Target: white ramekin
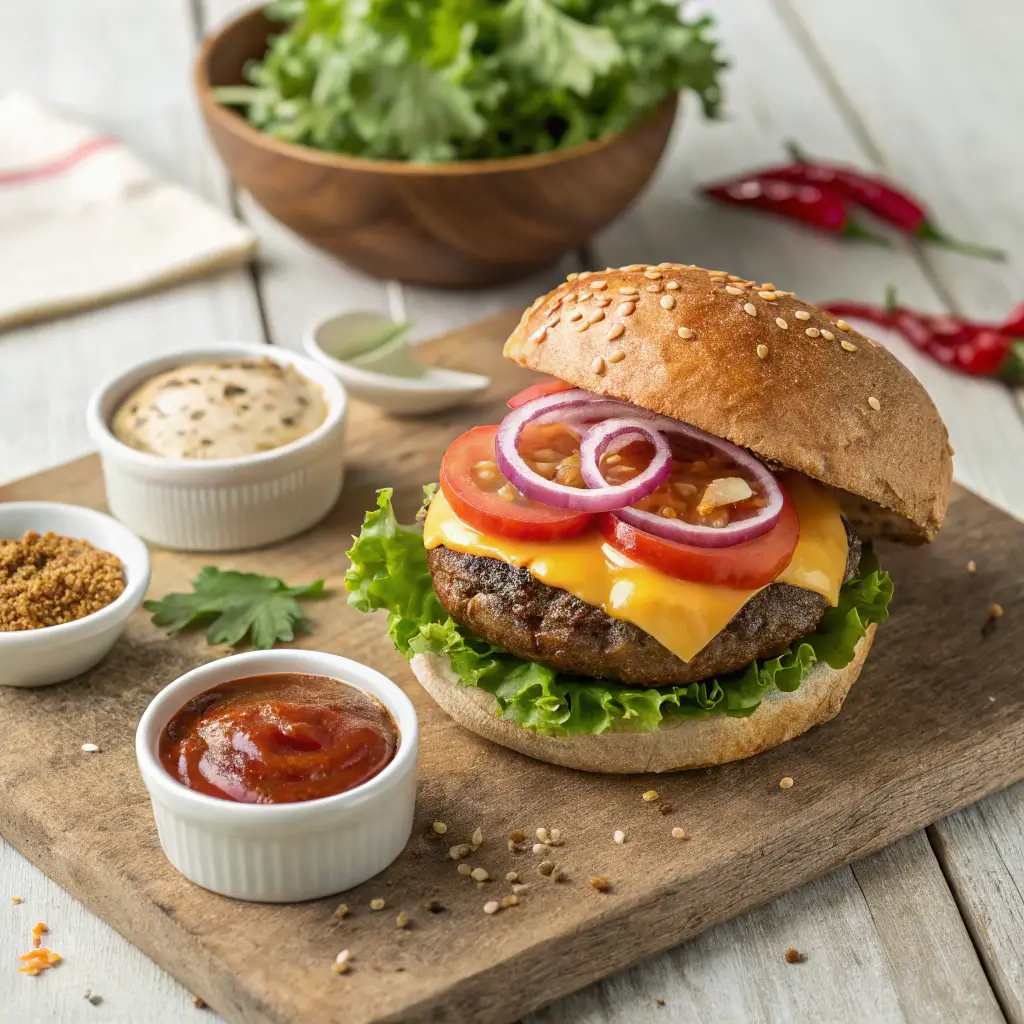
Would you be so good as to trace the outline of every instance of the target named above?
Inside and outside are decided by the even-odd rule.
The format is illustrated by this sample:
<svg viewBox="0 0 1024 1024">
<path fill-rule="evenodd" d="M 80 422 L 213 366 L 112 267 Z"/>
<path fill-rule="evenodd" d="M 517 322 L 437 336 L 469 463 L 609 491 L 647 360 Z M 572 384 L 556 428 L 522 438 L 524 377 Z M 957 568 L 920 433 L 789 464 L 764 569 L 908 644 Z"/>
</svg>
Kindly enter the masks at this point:
<svg viewBox="0 0 1024 1024">
<path fill-rule="evenodd" d="M 47 532 L 84 540 L 117 556 L 125 569 L 126 588 L 118 598 L 97 612 L 75 621 L 32 630 L 0 633 L 0 685 L 27 687 L 42 686 L 64 681 L 87 671 L 105 656 L 121 634 L 127 619 L 143 599 L 150 580 L 150 563 L 147 548 L 140 539 L 111 517 L 95 510 L 79 506 L 45 502 L 0 502 L 0 539 L 19 539 L 28 531 Z"/>
<path fill-rule="evenodd" d="M 246 653 L 218 660 L 189 672 L 168 685 L 153 699 L 141 718 L 136 735 L 136 759 L 150 795 L 161 845 L 170 863 L 192 882 L 227 897 L 265 902 L 293 902 L 323 897 L 359 885 L 388 866 L 402 852 L 411 832 L 415 805 L 418 728 L 413 704 L 397 685 L 372 668 L 339 656 L 307 650 L 289 649 Z M 252 675 L 284 672 L 326 675 L 356 686 L 380 700 L 393 716 L 401 737 L 396 755 L 380 774 L 352 791 L 324 798 L 288 804 L 242 804 L 197 793 L 175 780 L 158 761 L 159 736 L 171 718 L 189 699 L 220 683 Z"/>
<path fill-rule="evenodd" d="M 87 428 L 100 453 L 108 501 L 112 513 L 147 540 L 167 548 L 190 551 L 227 551 L 269 545 L 305 530 L 323 518 L 336 503 L 344 480 L 343 453 L 347 399 L 344 389 L 335 376 L 310 358 L 281 348 L 258 345 L 222 344 L 194 349 L 146 361 L 106 382 L 92 397 L 87 410 Z M 322 389 L 329 410 L 325 422 L 310 434 L 271 451 L 230 459 L 199 460 L 164 458 L 136 450 L 116 439 L 109 426 L 117 407 L 135 388 L 159 373 L 201 359 L 242 357 L 265 358 L 291 366 Z"/>
</svg>

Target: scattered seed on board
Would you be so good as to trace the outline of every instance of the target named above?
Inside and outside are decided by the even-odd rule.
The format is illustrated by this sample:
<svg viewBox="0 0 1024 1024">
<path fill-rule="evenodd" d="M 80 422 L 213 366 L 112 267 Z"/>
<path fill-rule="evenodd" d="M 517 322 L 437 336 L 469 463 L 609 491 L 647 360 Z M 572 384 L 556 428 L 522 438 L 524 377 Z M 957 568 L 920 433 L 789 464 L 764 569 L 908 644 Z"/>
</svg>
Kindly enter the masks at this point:
<svg viewBox="0 0 1024 1024">
<path fill-rule="evenodd" d="M 525 833 L 519 829 L 515 829 L 510 832 L 508 837 L 510 842 L 517 843 L 525 841 L 526 837 Z"/>
<path fill-rule="evenodd" d="M 845 351 L 852 352 L 857 351 L 857 347 L 854 343 L 850 342 L 845 339 L 841 339 L 840 344 L 841 348 Z"/>
<path fill-rule="evenodd" d="M 610 880 L 606 877 L 602 876 L 591 876 L 588 880 L 588 885 L 592 888 L 599 892 L 606 892 L 610 890 L 611 884 Z"/>
<path fill-rule="evenodd" d="M 968 561 L 966 568 L 969 573 L 975 573 L 977 570 L 976 562 L 972 559 L 973 560 Z"/>
<path fill-rule="evenodd" d="M 616 313 L 621 316 L 631 316 L 635 310 L 635 302 L 630 301 L 622 303 L 617 309 Z"/>
<path fill-rule="evenodd" d="M 641 799 L 645 802 L 653 802 L 658 800 L 659 796 L 658 792 L 652 789 L 644 792 Z"/>
<path fill-rule="evenodd" d="M 745 312 L 752 317 L 757 315 L 757 309 L 752 303 L 748 302 L 743 307 Z"/>
<path fill-rule="evenodd" d="M 875 411 L 879 411 L 881 407 L 878 399 L 874 396 L 870 396 L 867 400 L 869 406 Z"/>
<path fill-rule="evenodd" d="M 408 927 L 409 923 L 409 919 L 407 913 L 404 911 L 400 911 L 396 917 L 396 927 L 400 929 L 404 929 Z"/>
<path fill-rule="evenodd" d="M 441 821 L 434 821 L 432 824 L 432 828 L 433 832 L 439 835 L 443 835 L 447 832 L 448 828 L 447 824 Z"/>
<path fill-rule="evenodd" d="M 332 971 L 336 974 L 346 974 L 350 967 L 350 961 L 351 957 L 349 949 L 344 949 L 337 954 L 334 964 L 332 966 Z"/>
<path fill-rule="evenodd" d="M 554 862 L 547 860 L 543 860 L 538 866 L 538 871 L 541 875 L 546 877 L 551 875 L 553 873 L 555 866 Z"/>
<path fill-rule="evenodd" d="M 472 869 L 469 864 L 461 863 L 457 866 L 457 870 L 459 874 L 467 877 L 471 875 Z"/>
<path fill-rule="evenodd" d="M 506 873 L 505 880 L 508 882 L 518 882 L 519 878 L 518 873 L 514 871 L 510 871 Z"/>
<path fill-rule="evenodd" d="M 592 371 L 597 375 L 602 375 L 605 370 L 605 361 L 603 357 L 599 356 L 593 360 L 592 367 Z"/>
<path fill-rule="evenodd" d="M 794 784 L 794 780 L 790 777 L 786 776 L 781 779 L 779 783 L 779 788 L 783 789 L 787 789 L 792 788 Z"/>
<path fill-rule="evenodd" d="M 788 329 L 788 322 L 784 319 L 780 317 L 776 317 L 775 321 L 777 325 L 780 329 Z"/>
<path fill-rule="evenodd" d="M 799 310 L 794 313 L 795 318 L 802 321 L 806 321 L 810 319 L 811 314 L 808 312 L 803 310 Z"/>
<path fill-rule="evenodd" d="M 673 296 L 669 295 L 664 295 L 659 301 L 662 308 L 669 310 L 673 309 L 675 305 L 675 300 Z"/>
<path fill-rule="evenodd" d="M 547 829 L 543 827 L 538 827 L 536 830 L 536 837 L 539 842 L 546 843 L 549 841 L 549 837 Z"/>
<path fill-rule="evenodd" d="M 100 749 L 98 745 L 94 743 L 82 743 L 81 748 L 82 752 L 89 753 L 96 753 L 100 751 Z"/>
<path fill-rule="evenodd" d="M 756 353 L 758 357 L 763 360 L 767 358 L 769 351 L 768 346 L 762 343 L 756 346 Z"/>
<path fill-rule="evenodd" d="M 1000 604 L 996 603 L 989 604 L 988 615 L 990 619 L 995 620 L 1000 618 L 1004 615 L 1004 610 Z"/>
<path fill-rule="evenodd" d="M 379 897 L 371 899 L 370 904 L 371 911 L 379 911 L 385 908 L 385 900 Z"/>
<path fill-rule="evenodd" d="M 625 843 L 625 839 L 626 839 L 624 831 L 620 830 L 616 830 L 613 834 L 613 841 L 617 844 L 621 845 Z"/>
<path fill-rule="evenodd" d="M 693 333 L 692 329 L 685 327 L 681 327 L 677 329 L 678 336 L 685 340 L 689 340 L 693 338 Z"/>
<path fill-rule="evenodd" d="M 831 341 L 835 340 L 835 335 L 830 331 L 826 329 L 821 329 L 821 336 L 825 338 L 826 340 Z"/>
<path fill-rule="evenodd" d="M 547 854 L 550 850 L 548 845 L 540 843 L 534 843 L 532 850 L 534 854 L 539 856 Z"/>
<path fill-rule="evenodd" d="M 622 350 L 615 350 L 607 356 L 606 361 L 613 364 L 622 361 L 625 357 L 625 352 Z"/>
<path fill-rule="evenodd" d="M 557 828 L 550 829 L 549 844 L 553 846 L 562 845 L 562 839 L 560 830 Z"/>
<path fill-rule="evenodd" d="M 618 322 L 611 327 L 607 336 L 609 341 L 619 338 L 625 332 L 625 326 Z"/>
<path fill-rule="evenodd" d="M 334 917 L 340 920 L 345 918 L 349 912 L 348 904 L 342 903 L 334 910 Z"/>
<path fill-rule="evenodd" d="M 483 843 L 483 835 L 481 827 L 478 826 L 475 830 L 471 838 L 471 842 L 472 846 L 477 847 Z"/>
<path fill-rule="evenodd" d="M 471 876 L 474 880 L 479 882 L 486 881 L 490 879 L 489 873 L 482 867 L 477 867 L 472 869 Z"/>
<path fill-rule="evenodd" d="M 500 909 L 499 904 L 497 901 L 492 900 L 485 903 L 483 907 L 484 914 L 493 915 Z"/>
<path fill-rule="evenodd" d="M 806 336 L 813 338 L 816 338 L 820 336 L 820 331 L 815 328 L 808 328 L 805 332 Z"/>
<path fill-rule="evenodd" d="M 676 826 L 671 831 L 671 837 L 677 840 L 681 840 L 686 839 L 686 834 L 684 830 L 680 827 Z"/>
</svg>

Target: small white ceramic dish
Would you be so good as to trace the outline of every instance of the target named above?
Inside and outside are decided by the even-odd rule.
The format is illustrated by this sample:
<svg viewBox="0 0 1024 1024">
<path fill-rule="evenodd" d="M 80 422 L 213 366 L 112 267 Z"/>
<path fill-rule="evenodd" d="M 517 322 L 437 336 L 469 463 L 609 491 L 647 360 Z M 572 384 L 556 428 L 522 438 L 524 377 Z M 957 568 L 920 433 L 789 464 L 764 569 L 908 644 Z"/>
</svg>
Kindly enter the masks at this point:
<svg viewBox="0 0 1024 1024">
<path fill-rule="evenodd" d="M 221 344 L 194 349 L 144 362 L 108 381 L 93 395 L 86 413 L 90 436 L 99 448 L 109 504 L 112 513 L 147 540 L 164 547 L 189 551 L 230 551 L 273 544 L 313 526 L 329 512 L 339 498 L 344 476 L 343 455 L 347 397 L 337 378 L 313 360 L 281 348 L 261 345 Z M 136 387 L 160 373 L 196 360 L 238 358 L 242 355 L 290 365 L 322 389 L 328 406 L 328 417 L 315 431 L 278 448 L 245 457 L 205 460 L 164 458 L 134 449 L 114 437 L 109 424 L 118 406 Z"/>
<path fill-rule="evenodd" d="M 140 539 L 111 517 L 100 512 L 79 506 L 44 502 L 0 502 L 0 539 L 20 539 L 26 532 L 53 533 L 84 540 L 119 557 L 125 571 L 127 587 L 116 600 L 93 614 L 72 622 L 31 630 L 0 633 L 0 685 L 27 687 L 42 686 L 64 681 L 87 671 L 105 656 L 119 637 L 130 614 L 143 600 L 150 578 L 150 563 L 147 549 Z"/>
<path fill-rule="evenodd" d="M 408 416 L 432 413 L 464 403 L 486 390 L 492 381 L 487 376 L 425 365 L 415 358 L 414 348 L 408 341 L 409 324 L 396 322 L 379 313 L 356 311 L 333 316 L 312 326 L 305 334 L 304 347 L 307 354 L 338 377 L 351 394 L 396 416 Z"/>
<path fill-rule="evenodd" d="M 310 650 L 284 649 L 246 653 L 218 660 L 183 675 L 161 691 L 144 712 L 136 733 L 136 754 L 142 777 L 149 791 L 161 844 L 170 863 L 195 884 L 229 897 L 265 902 L 291 902 L 318 898 L 352 888 L 383 870 L 400 854 L 411 833 L 415 805 L 418 726 L 412 702 L 396 684 L 372 668 L 346 658 Z M 390 712 L 399 730 L 399 746 L 393 760 L 377 776 L 352 791 L 304 802 L 277 804 L 242 804 L 197 793 L 173 779 L 158 760 L 159 737 L 170 719 L 188 700 L 221 683 L 253 675 L 285 672 L 325 675 L 342 680 L 378 698 Z"/>
</svg>

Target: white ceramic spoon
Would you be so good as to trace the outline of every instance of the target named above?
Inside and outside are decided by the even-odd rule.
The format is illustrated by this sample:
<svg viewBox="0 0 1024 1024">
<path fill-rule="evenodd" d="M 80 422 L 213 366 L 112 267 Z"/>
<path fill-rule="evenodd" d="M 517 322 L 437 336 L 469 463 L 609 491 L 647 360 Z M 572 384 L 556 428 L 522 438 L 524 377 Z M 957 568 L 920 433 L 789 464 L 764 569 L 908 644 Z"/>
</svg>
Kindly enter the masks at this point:
<svg viewBox="0 0 1024 1024">
<path fill-rule="evenodd" d="M 485 390 L 492 383 L 487 376 L 424 365 L 415 358 L 413 346 L 408 341 L 409 323 L 399 323 L 380 313 L 356 311 L 333 316 L 316 324 L 305 333 L 304 346 L 307 354 L 336 375 L 353 396 L 381 407 L 394 416 L 410 416 L 440 411 L 467 401 Z"/>
</svg>

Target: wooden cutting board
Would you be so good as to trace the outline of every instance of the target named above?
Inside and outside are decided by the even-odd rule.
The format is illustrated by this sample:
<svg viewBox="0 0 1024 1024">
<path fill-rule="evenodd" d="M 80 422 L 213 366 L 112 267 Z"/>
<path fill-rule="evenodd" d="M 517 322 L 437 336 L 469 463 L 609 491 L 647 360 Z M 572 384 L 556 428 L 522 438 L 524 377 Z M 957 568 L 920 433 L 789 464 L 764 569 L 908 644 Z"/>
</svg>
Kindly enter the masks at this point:
<svg viewBox="0 0 1024 1024">
<path fill-rule="evenodd" d="M 346 606 L 342 583 L 349 541 L 380 485 L 397 487 L 399 512 L 411 517 L 446 445 L 469 425 L 499 420 L 503 401 L 530 377 L 500 358 L 500 345 L 516 318 L 504 315 L 433 342 L 426 350 L 434 361 L 494 375 L 492 393 L 474 407 L 415 421 L 389 420 L 363 405 L 352 409 L 349 477 L 338 509 L 317 529 L 276 548 L 213 558 L 153 551 L 152 596 L 183 588 L 203 564 L 276 575 L 294 584 L 325 576 L 334 595 L 309 607 L 316 631 L 302 643 L 369 662 L 401 683 L 416 704 L 422 728 L 418 809 L 413 837 L 399 860 L 380 877 L 344 895 L 352 914 L 340 923 L 332 916 L 339 897 L 289 907 L 239 903 L 196 888 L 170 868 L 161 851 L 133 752 L 134 727 L 151 696 L 177 675 L 224 652 L 207 648 L 199 635 L 168 639 L 138 611 L 114 652 L 88 676 L 38 690 L 0 689 L 0 834 L 232 1022 L 506 1021 L 875 850 L 1024 776 L 1024 699 L 1019 668 L 1024 645 L 1024 526 L 964 491 L 956 492 L 943 534 L 927 549 L 882 548 L 880 555 L 897 583 L 892 618 L 880 628 L 866 668 L 837 719 L 784 746 L 744 762 L 669 777 L 598 777 L 538 763 L 467 734 L 435 707 L 386 638 L 383 616 L 362 616 Z M 0 490 L 2 500 L 50 499 L 104 507 L 98 461 L 90 457 Z M 472 860 L 500 880 L 512 869 L 530 884 L 517 906 L 486 917 L 482 904 L 509 890 L 504 880 L 479 888 L 446 857 L 448 845 L 468 840 L 479 825 L 486 840 Z M 540 877 L 533 854 L 509 854 L 505 838 L 514 827 L 531 833 L 540 825 L 560 828 L 566 840 L 554 859 L 569 872 L 566 883 Z M 354 957 L 351 974 L 334 977 L 329 966 L 343 947 Z M 651 787 L 675 808 L 666 816 L 640 798 Z M 987 638 L 981 630 L 993 601 L 1007 612 Z M 600 894 L 586 884 L 589 875 L 607 875 L 613 888 Z M 434 819 L 449 824 L 443 840 L 429 831 Z M 407 932 L 394 926 L 400 909 L 412 919 Z M 82 754 L 82 742 L 99 743 L 101 754 Z M 441 914 L 422 909 L 433 898 L 445 904 Z M 382 913 L 368 909 L 376 895 L 388 902 Z M 690 836 L 683 842 L 669 837 L 676 824 Z M 624 846 L 611 841 L 616 828 L 627 832 Z M 788 774 L 796 785 L 783 792 L 777 782 Z"/>
</svg>

